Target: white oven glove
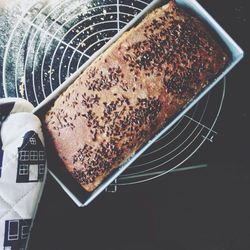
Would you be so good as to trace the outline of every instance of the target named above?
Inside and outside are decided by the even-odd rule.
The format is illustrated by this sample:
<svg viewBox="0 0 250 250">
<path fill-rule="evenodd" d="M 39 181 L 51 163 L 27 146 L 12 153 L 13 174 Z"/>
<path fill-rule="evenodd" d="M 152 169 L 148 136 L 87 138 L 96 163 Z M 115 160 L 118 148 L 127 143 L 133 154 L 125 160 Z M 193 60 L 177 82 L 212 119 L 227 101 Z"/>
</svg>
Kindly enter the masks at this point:
<svg viewBox="0 0 250 250">
<path fill-rule="evenodd" d="M 0 250 L 24 250 L 27 244 L 28 238 L 32 223 L 43 188 L 46 175 L 46 161 L 43 138 L 40 121 L 36 116 L 31 113 L 33 106 L 28 102 L 22 99 L 12 98 L 0 99 Z"/>
</svg>

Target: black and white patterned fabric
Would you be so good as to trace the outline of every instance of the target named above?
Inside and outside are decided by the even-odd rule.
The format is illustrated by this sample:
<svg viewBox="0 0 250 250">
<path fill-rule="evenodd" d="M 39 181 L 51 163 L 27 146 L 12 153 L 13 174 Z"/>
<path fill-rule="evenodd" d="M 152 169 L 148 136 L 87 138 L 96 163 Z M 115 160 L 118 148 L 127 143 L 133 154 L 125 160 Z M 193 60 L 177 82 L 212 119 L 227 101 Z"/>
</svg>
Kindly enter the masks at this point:
<svg viewBox="0 0 250 250">
<path fill-rule="evenodd" d="M 28 102 L 22 99 L 12 98 L 0 99 L 0 249 L 9 250 L 24 250 L 27 244 L 32 223 L 43 188 L 46 175 L 46 156 L 40 120 L 36 116 L 32 114 L 33 106 Z"/>
</svg>

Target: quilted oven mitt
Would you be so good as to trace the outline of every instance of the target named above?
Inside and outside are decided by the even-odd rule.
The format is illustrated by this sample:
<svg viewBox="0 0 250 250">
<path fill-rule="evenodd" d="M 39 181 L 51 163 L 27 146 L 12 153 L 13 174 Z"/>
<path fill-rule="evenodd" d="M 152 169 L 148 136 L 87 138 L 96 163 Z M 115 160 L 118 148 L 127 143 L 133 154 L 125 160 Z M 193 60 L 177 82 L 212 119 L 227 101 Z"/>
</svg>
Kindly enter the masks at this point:
<svg viewBox="0 0 250 250">
<path fill-rule="evenodd" d="M 32 223 L 43 188 L 46 175 L 46 162 L 43 137 L 42 133 L 40 120 L 36 116 L 31 113 L 33 106 L 28 102 L 22 99 L 12 98 L 0 99 L 0 250 L 24 250 L 28 240 Z"/>
</svg>

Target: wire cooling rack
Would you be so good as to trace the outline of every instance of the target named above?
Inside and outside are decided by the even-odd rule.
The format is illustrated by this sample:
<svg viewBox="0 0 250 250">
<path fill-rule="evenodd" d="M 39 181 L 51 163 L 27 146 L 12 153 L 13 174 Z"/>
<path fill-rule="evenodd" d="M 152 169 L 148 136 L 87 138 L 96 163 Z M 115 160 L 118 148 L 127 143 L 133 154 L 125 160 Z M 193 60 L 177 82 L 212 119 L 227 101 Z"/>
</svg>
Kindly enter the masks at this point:
<svg viewBox="0 0 250 250">
<path fill-rule="evenodd" d="M 84 63 L 88 60 L 90 56 L 108 41 L 135 16 L 149 4 L 152 0 L 106 0 L 102 1 L 84 0 L 67 0 L 17 1 L 14 9 L 5 11 L 6 23 L 4 34 L 8 33 L 7 39 L 0 40 L 0 44 L 3 49 L 1 54 L 2 68 L 1 80 L 3 89 L 3 96 L 13 96 L 25 98 L 36 106 L 61 84 Z M 225 92 L 225 78 L 222 84 L 218 84 L 216 88 L 200 102 L 148 150 L 122 175 L 113 183 L 114 191 L 118 185 L 136 184 L 151 180 L 165 174 L 181 165 L 196 152 L 205 141 L 212 142 L 217 133 L 213 128 L 221 110 Z M 25 6 L 20 10 L 18 3 Z"/>
</svg>

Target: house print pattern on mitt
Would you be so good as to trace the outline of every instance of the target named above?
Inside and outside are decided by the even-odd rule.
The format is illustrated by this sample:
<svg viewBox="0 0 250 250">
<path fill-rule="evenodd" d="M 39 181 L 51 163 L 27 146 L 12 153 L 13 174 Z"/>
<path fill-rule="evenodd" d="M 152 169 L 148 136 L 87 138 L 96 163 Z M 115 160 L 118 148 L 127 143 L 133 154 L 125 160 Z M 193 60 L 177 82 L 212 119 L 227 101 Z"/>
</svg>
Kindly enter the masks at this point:
<svg viewBox="0 0 250 250">
<path fill-rule="evenodd" d="M 35 131 L 29 131 L 24 135 L 23 140 L 22 146 L 18 148 L 18 160 L 17 177 L 16 182 L 20 183 L 25 182 L 32 182 L 43 181 L 45 170 L 45 151 L 42 143 L 37 134 Z"/>
<path fill-rule="evenodd" d="M 32 221 L 32 219 L 22 219 L 18 220 L 9 220 L 5 221 L 5 227 L 4 246 L 4 250 L 16 250 L 25 249 L 26 244 L 28 237 Z"/>
<path fill-rule="evenodd" d="M 46 155 L 44 145 L 44 140 L 40 120 L 32 113 L 33 107 L 30 103 L 24 100 L 15 98 L 8 98 L 4 99 L 0 99 L 0 250 L 22 250 L 26 249 L 33 220 L 42 191 L 44 186 L 44 182 L 46 178 Z"/>
</svg>

